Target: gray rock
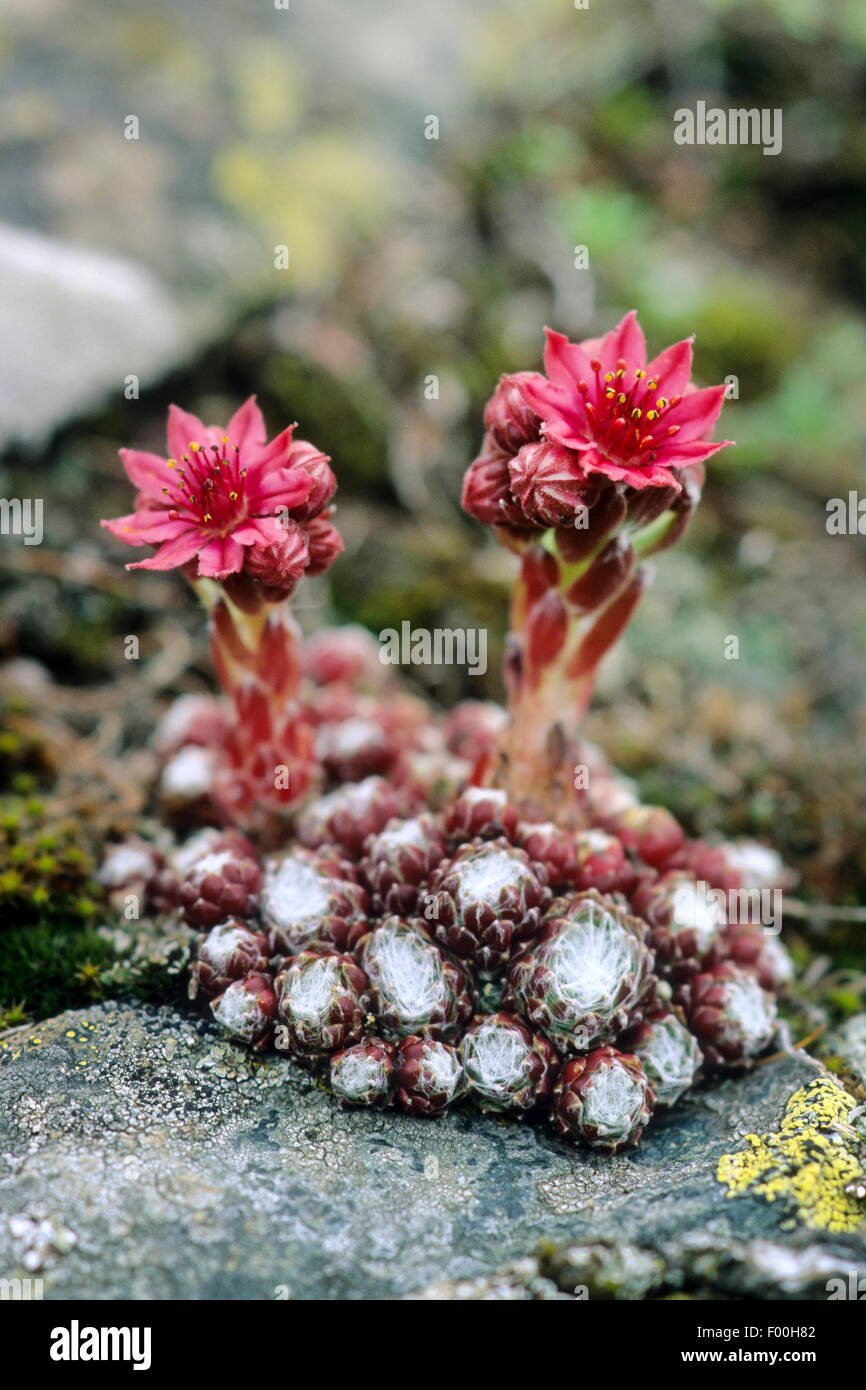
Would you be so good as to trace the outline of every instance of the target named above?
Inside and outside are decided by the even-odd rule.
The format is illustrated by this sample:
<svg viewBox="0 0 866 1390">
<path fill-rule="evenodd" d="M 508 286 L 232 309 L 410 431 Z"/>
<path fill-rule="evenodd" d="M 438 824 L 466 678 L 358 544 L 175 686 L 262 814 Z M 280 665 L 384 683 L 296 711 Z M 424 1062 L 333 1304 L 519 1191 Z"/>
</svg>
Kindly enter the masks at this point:
<svg viewBox="0 0 866 1390">
<path fill-rule="evenodd" d="M 0 385 L 0 445 L 19 440 L 32 444 L 42 443 L 56 427 L 98 405 L 111 395 L 122 401 L 127 376 L 137 376 L 140 391 L 168 372 L 190 347 L 187 328 L 167 289 L 146 269 L 120 257 L 84 249 L 42 235 L 0 224 L 0 339 L 16 346 L 7 356 Z"/>
<path fill-rule="evenodd" d="M 826 1038 L 824 1050 L 825 1054 L 840 1057 L 862 1086 L 866 1089 L 866 1011 L 850 1017 Z"/>
<path fill-rule="evenodd" d="M 0 1270 L 7 1277 L 39 1272 L 49 1297 L 172 1298 L 538 1298 L 572 1296 L 578 1284 L 597 1294 L 635 1297 L 667 1287 L 750 1290 L 762 1296 L 825 1295 L 826 1279 L 866 1265 L 864 1235 L 805 1230 L 788 1204 L 751 1196 L 729 1199 L 715 1172 L 721 1155 L 742 1148 L 745 1133 L 777 1128 L 790 1093 L 825 1074 L 809 1056 L 794 1054 L 688 1097 L 672 1115 L 658 1118 L 635 1153 L 610 1158 L 572 1149 L 543 1123 L 522 1125 L 460 1109 L 435 1122 L 391 1113 L 341 1110 L 310 1075 L 280 1056 L 253 1057 L 223 1039 L 209 1022 L 171 1009 L 105 1004 L 11 1032 L 0 1038 Z M 23 1266 L 21 1232 L 39 1231 Z"/>
</svg>

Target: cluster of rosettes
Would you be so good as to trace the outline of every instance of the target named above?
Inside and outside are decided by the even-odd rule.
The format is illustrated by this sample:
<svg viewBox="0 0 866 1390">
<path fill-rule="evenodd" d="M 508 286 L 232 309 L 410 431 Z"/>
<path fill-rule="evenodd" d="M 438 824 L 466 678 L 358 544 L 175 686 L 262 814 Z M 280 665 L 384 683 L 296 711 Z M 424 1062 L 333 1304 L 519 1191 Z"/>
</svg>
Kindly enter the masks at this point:
<svg viewBox="0 0 866 1390">
<path fill-rule="evenodd" d="M 719 903 L 788 885 L 777 858 L 755 845 L 712 846 L 688 840 L 667 811 L 637 803 L 629 787 L 597 764 L 585 830 L 567 830 L 551 822 L 526 822 L 499 788 L 463 786 L 437 807 L 436 792 L 370 775 L 334 788 L 304 808 L 291 847 L 262 855 L 235 829 L 201 829 L 164 857 L 140 840 L 112 848 L 105 871 L 114 895 L 133 885 L 157 906 L 170 907 L 200 931 L 189 994 L 204 998 L 227 1033 L 256 1049 L 275 1047 L 316 1068 L 345 1105 L 398 1106 L 411 1114 L 436 1115 L 463 1097 L 484 1111 L 520 1117 L 546 1109 L 558 1133 L 599 1150 L 613 1152 L 636 1144 L 654 1109 L 672 1106 L 707 1071 L 747 1066 L 770 1045 L 776 1028 L 775 995 L 790 979 L 790 963 L 782 945 L 756 922 L 731 922 Z M 454 724 L 455 745 L 472 756 L 495 723 L 487 706 L 463 707 Z"/>
</svg>

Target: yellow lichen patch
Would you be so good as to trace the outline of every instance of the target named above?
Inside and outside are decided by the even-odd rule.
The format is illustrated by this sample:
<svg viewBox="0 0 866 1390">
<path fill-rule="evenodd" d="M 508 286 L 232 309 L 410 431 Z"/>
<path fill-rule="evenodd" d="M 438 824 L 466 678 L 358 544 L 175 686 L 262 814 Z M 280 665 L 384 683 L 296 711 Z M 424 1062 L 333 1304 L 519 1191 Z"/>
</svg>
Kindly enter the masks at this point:
<svg viewBox="0 0 866 1390">
<path fill-rule="evenodd" d="M 759 1195 L 771 1202 L 783 1197 L 793 1205 L 800 1221 L 807 1227 L 837 1232 L 854 1231 L 864 1218 L 864 1210 L 856 1198 L 845 1191 L 846 1186 L 866 1174 L 857 1136 L 847 1119 L 856 1102 L 845 1090 L 827 1078 L 819 1078 L 791 1095 L 778 1132 L 745 1136 L 748 1147 L 739 1153 L 723 1155 L 718 1164 L 717 1178 L 728 1187 L 728 1197 Z"/>
</svg>

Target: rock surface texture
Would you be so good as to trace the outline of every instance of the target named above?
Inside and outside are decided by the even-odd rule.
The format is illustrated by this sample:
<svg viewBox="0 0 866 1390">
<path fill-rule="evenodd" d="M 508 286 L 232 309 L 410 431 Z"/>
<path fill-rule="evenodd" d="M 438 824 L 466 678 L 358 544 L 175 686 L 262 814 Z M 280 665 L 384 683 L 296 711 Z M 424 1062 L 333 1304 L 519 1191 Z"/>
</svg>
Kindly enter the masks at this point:
<svg viewBox="0 0 866 1390">
<path fill-rule="evenodd" d="M 815 1228 L 787 1189 L 772 1201 L 753 1190 L 731 1197 L 717 1173 L 723 1156 L 749 1148 L 744 1136 L 777 1133 L 792 1095 L 818 1083 L 818 1100 L 831 1083 L 817 1063 L 799 1053 L 689 1096 L 672 1117 L 656 1119 L 639 1151 L 614 1158 L 575 1151 L 543 1124 L 502 1121 L 460 1108 L 433 1123 L 390 1112 L 342 1110 L 312 1077 L 278 1056 L 254 1057 L 222 1039 L 213 1025 L 171 1010 L 106 1004 L 7 1033 L 0 1041 L 0 1265 L 8 1276 L 40 1275 L 46 1297 L 330 1299 L 561 1297 L 584 1285 L 590 1296 L 634 1298 L 671 1289 L 771 1297 L 825 1297 L 828 1279 L 866 1270 L 866 1227 L 826 1170 L 822 1210 L 845 1212 L 839 1230 Z M 839 1136 L 846 1174 L 856 1170 L 857 1150 Z"/>
</svg>

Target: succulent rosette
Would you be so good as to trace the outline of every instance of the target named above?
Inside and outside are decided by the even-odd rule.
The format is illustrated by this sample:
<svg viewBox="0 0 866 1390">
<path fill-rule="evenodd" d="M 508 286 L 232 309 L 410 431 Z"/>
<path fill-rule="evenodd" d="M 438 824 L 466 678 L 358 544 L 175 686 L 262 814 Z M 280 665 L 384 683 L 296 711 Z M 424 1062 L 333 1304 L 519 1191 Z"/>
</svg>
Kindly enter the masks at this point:
<svg viewBox="0 0 866 1390">
<path fill-rule="evenodd" d="M 552 821 L 532 822 L 524 821 L 519 824 L 516 839 L 518 844 L 534 862 L 543 864 L 547 872 L 549 883 L 553 890 L 576 887 L 576 880 L 579 873 L 579 859 L 576 834 L 572 831 L 564 828 Z"/>
<path fill-rule="evenodd" d="M 387 1037 L 399 1040 L 410 1035 L 451 1041 L 455 1039 L 472 1014 L 474 994 L 471 978 L 465 967 L 442 952 L 419 923 L 406 922 L 394 915 L 381 920 L 356 946 L 357 957 L 369 979 L 371 994 L 371 1008 L 380 1032 Z"/>
<path fill-rule="evenodd" d="M 185 919 L 190 925 L 200 928 L 208 928 L 231 917 L 249 920 L 256 914 L 263 875 L 258 860 L 228 847 L 203 856 L 196 861 L 177 889 L 177 900 Z"/>
<path fill-rule="evenodd" d="M 544 1033 L 564 1056 L 586 1051 L 602 1043 L 611 1042 L 652 1003 L 654 990 L 653 957 L 644 942 L 644 925 L 612 900 L 592 891 L 575 896 L 568 906 L 568 916 L 547 921 L 536 940 L 528 945 L 512 962 L 503 1003 L 523 1015 L 533 1027 Z"/>
<path fill-rule="evenodd" d="M 409 1114 L 432 1116 L 440 1114 L 463 1095 L 465 1086 L 462 1066 L 457 1049 L 447 1043 L 433 1039 L 411 1036 L 402 1040 L 397 1053 L 397 1104 Z"/>
<path fill-rule="evenodd" d="M 287 960 L 273 982 L 280 1025 L 276 1037 L 277 1048 L 294 1054 L 306 1056 L 334 1052 L 358 1042 L 362 1036 L 370 1004 L 367 977 L 354 959 L 323 947 L 310 947 Z"/>
<path fill-rule="evenodd" d="M 522 1117 L 543 1102 L 550 1095 L 559 1059 L 551 1043 L 540 1034 L 533 1034 L 524 1021 L 512 1013 L 499 1012 L 475 1017 L 463 1036 L 460 1052 L 468 1095 L 481 1110 L 507 1113 Z"/>
<path fill-rule="evenodd" d="M 360 1106 L 382 1109 L 392 1104 L 397 1080 L 395 1044 L 374 1037 L 337 1052 L 329 1058 L 328 1080 L 331 1090 L 343 1105 Z"/>
<path fill-rule="evenodd" d="M 229 987 L 231 983 L 252 974 L 263 975 L 269 970 L 269 947 L 267 937 L 237 920 L 228 920 L 214 927 L 198 941 L 195 959 L 190 968 L 189 997 L 194 999 L 200 991 L 207 997 L 213 997 Z"/>
<path fill-rule="evenodd" d="M 492 702 L 469 700 L 458 703 L 444 719 L 443 732 L 446 746 L 449 752 L 474 764 L 482 760 L 491 760 L 498 750 L 500 740 L 508 721 L 507 712 L 502 706 Z"/>
<path fill-rule="evenodd" d="M 264 1050 L 271 1046 L 274 1036 L 276 1001 L 272 978 L 266 974 L 250 974 L 242 979 L 234 981 L 220 994 L 211 1001 L 210 1008 L 215 1019 L 232 1038 L 257 1050 Z"/>
<path fill-rule="evenodd" d="M 314 848 L 324 845 L 338 845 L 350 859 L 357 861 L 361 858 L 365 841 L 385 828 L 389 820 L 402 817 L 407 811 L 407 798 L 401 790 L 379 776 L 369 776 L 360 782 L 347 784 L 309 803 L 299 817 L 298 835 L 303 845 Z"/>
<path fill-rule="evenodd" d="M 709 1064 L 720 1070 L 747 1066 L 766 1049 L 773 1037 L 777 1026 L 776 1001 L 772 994 L 763 989 L 754 974 L 729 961 L 723 961 L 695 976 L 678 988 L 675 999 L 684 1010 L 689 1029 L 696 1037 Z"/>
<path fill-rule="evenodd" d="M 467 785 L 473 773 L 473 764 L 466 759 L 455 755 L 442 748 L 409 748 L 402 751 L 391 773 L 391 778 L 402 791 L 404 802 L 416 809 L 423 806 L 438 813 L 448 807 Z"/>
<path fill-rule="evenodd" d="M 382 689 L 388 682 L 388 671 L 380 659 L 381 648 L 371 633 L 356 623 L 336 628 L 325 628 L 314 634 L 305 642 L 302 654 L 303 673 L 318 686 L 328 690 L 341 686 L 374 691 Z"/>
<path fill-rule="evenodd" d="M 663 807 L 641 804 L 632 804 L 605 816 L 602 823 L 605 829 L 619 839 L 624 848 L 632 852 L 646 864 L 655 867 L 667 866 L 668 862 L 684 843 L 684 832 L 672 815 Z"/>
<path fill-rule="evenodd" d="M 412 915 L 417 911 L 420 887 L 446 855 L 445 837 L 437 817 L 423 812 L 418 817 L 391 820 L 379 834 L 369 838 L 365 845 L 365 856 L 360 867 L 363 879 L 369 886 L 377 910 L 404 916 Z"/>
<path fill-rule="evenodd" d="M 461 792 L 444 814 L 444 827 L 450 837 L 459 843 L 478 838 L 483 839 L 505 838 L 513 842 L 517 832 L 518 824 L 517 812 L 510 804 L 505 791 L 494 787 L 468 786 Z"/>
<path fill-rule="evenodd" d="M 376 719 L 357 711 L 346 719 L 320 724 L 316 734 L 315 751 L 327 775 L 336 782 L 355 782 L 370 776 L 386 773 L 396 757 L 399 745 L 391 739 Z"/>
<path fill-rule="evenodd" d="M 640 880 L 631 898 L 632 907 L 650 926 L 650 943 L 655 954 L 658 972 L 676 983 L 721 958 L 723 951 L 725 923 L 725 910 L 716 898 L 702 891 L 700 885 L 687 873 L 675 870 Z"/>
<path fill-rule="evenodd" d="M 513 944 L 530 938 L 537 932 L 544 911 L 552 897 L 544 866 L 531 861 L 526 853 L 503 838 L 486 842 L 476 841 L 462 847 L 455 856 L 437 869 L 431 878 L 425 905 L 425 917 L 437 940 L 456 955 L 469 959 L 484 973 L 494 972 L 505 964 L 511 953 Z"/>
<path fill-rule="evenodd" d="M 763 989 L 776 993 L 783 991 L 793 981 L 795 973 L 793 962 L 785 946 L 778 936 L 767 931 L 760 925 L 748 922 L 727 925 L 724 932 L 722 948 L 722 957 L 755 974 Z"/>
<path fill-rule="evenodd" d="M 351 949 L 367 928 L 369 899 L 365 889 L 356 882 L 352 868 L 336 852 L 314 851 L 298 846 L 266 859 L 260 902 L 261 921 L 268 933 L 273 953 L 293 954 L 315 943 L 328 943 L 340 949 Z"/>
<path fill-rule="evenodd" d="M 628 893 L 634 886 L 636 875 L 626 856 L 625 849 L 621 840 L 598 829 L 591 829 L 578 833 L 575 837 L 577 866 L 573 881 L 576 888 L 585 891 L 593 888 L 603 895 L 618 892 Z"/>
<path fill-rule="evenodd" d="M 97 881 L 107 894 L 112 903 L 122 906 L 126 897 L 133 895 L 138 898 L 140 904 L 151 904 L 158 907 L 162 900 L 162 895 L 157 891 L 164 865 L 164 855 L 155 845 L 137 835 L 132 835 L 122 842 L 106 845 L 97 875 Z"/>
<path fill-rule="evenodd" d="M 651 1012 L 644 1020 L 621 1036 L 619 1046 L 624 1050 L 637 1056 L 653 1089 L 658 1107 L 667 1108 L 672 1106 L 694 1085 L 700 1074 L 704 1057 L 696 1038 L 673 1011 L 661 1008 Z"/>
<path fill-rule="evenodd" d="M 603 1046 L 564 1064 L 554 1087 L 550 1118 L 558 1134 L 594 1149 L 613 1154 L 635 1146 L 651 1116 L 656 1097 L 639 1059 L 610 1046 Z"/>
</svg>

